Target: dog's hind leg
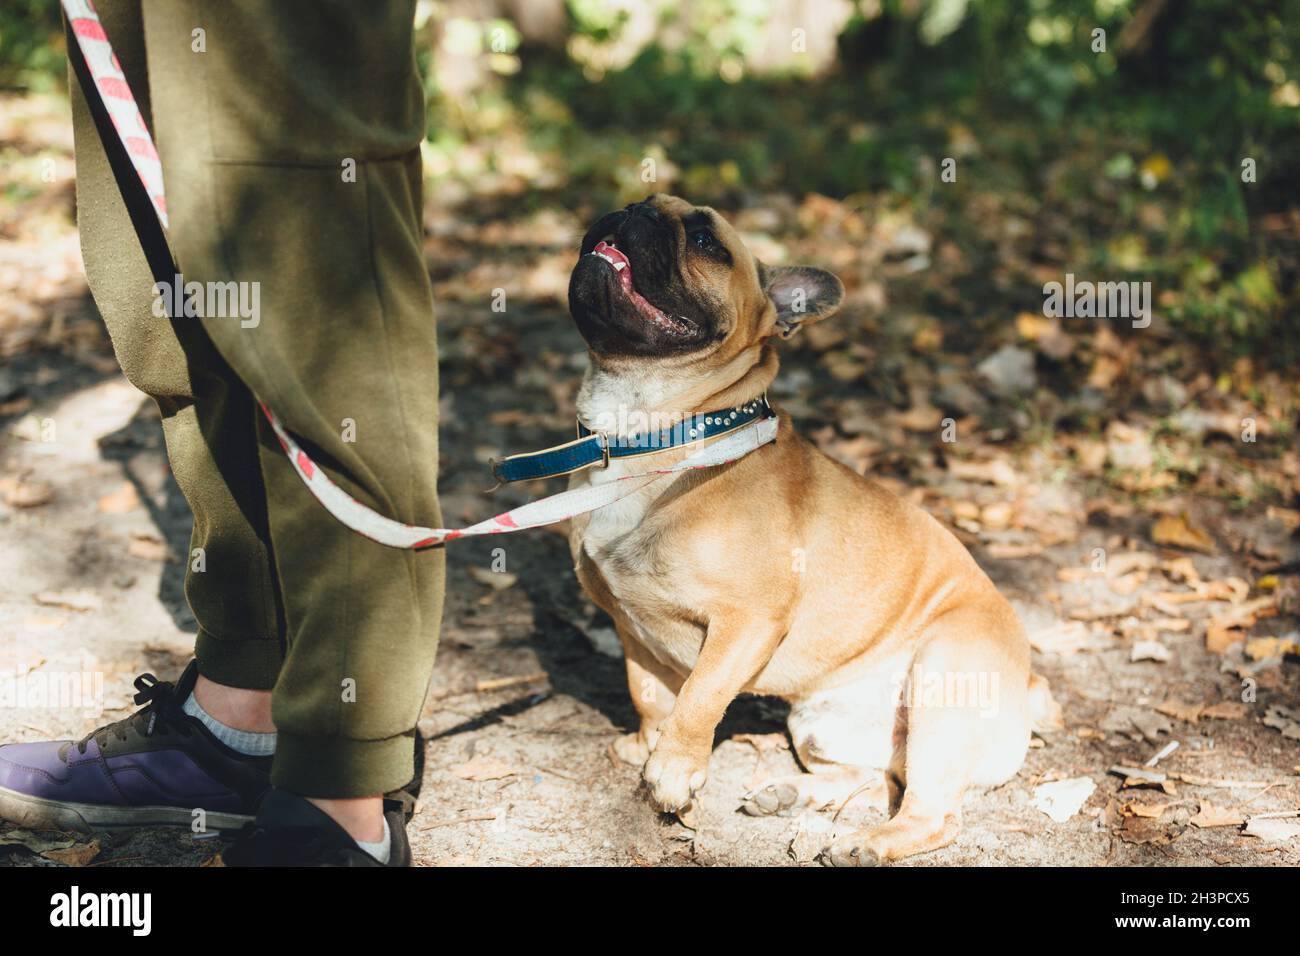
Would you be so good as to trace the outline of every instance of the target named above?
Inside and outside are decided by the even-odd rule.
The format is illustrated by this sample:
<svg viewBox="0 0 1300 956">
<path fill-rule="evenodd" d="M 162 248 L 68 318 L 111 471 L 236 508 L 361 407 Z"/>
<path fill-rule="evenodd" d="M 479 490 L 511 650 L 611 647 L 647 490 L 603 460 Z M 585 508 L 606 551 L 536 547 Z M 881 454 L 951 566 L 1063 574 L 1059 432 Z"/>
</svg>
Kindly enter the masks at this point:
<svg viewBox="0 0 1300 956">
<path fill-rule="evenodd" d="M 893 750 L 894 705 L 887 680 L 862 680 L 817 693 L 794 703 L 787 723 L 797 758 L 807 772 L 775 776 L 764 781 L 743 797 L 742 809 L 754 816 L 780 814 L 804 808 L 819 809 L 838 808 L 851 798 L 855 807 L 870 807 L 885 811 L 887 807 L 885 772 Z"/>
<path fill-rule="evenodd" d="M 895 794 L 901 788 L 901 799 L 893 816 L 885 823 L 861 829 L 834 841 L 824 855 L 833 865 L 872 865 L 947 846 L 955 840 L 961 828 L 961 801 L 968 786 L 994 786 L 1015 774 L 1024 759 L 1030 732 L 1028 697 L 1028 647 L 1009 607 L 1005 614 L 963 610 L 949 614 L 935 624 L 909 675 L 905 738 L 895 752 L 889 771 Z"/>
</svg>

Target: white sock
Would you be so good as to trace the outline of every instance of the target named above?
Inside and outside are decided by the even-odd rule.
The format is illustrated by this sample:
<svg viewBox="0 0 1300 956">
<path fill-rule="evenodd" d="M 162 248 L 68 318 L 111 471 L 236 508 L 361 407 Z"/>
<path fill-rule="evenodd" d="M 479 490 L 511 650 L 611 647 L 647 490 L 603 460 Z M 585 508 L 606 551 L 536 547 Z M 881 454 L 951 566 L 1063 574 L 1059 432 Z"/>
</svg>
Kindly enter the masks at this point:
<svg viewBox="0 0 1300 956">
<path fill-rule="evenodd" d="M 375 842 L 370 842 L 358 840 L 355 841 L 359 847 L 382 864 L 387 864 L 391 857 L 391 830 L 386 817 L 383 817 L 383 831 L 381 839 Z"/>
<path fill-rule="evenodd" d="M 183 712 L 197 719 L 224 745 L 241 754 L 249 756 L 272 756 L 276 751 L 277 734 L 273 732 L 253 732 L 236 729 L 222 723 L 204 710 L 192 693 L 182 705 Z"/>
</svg>

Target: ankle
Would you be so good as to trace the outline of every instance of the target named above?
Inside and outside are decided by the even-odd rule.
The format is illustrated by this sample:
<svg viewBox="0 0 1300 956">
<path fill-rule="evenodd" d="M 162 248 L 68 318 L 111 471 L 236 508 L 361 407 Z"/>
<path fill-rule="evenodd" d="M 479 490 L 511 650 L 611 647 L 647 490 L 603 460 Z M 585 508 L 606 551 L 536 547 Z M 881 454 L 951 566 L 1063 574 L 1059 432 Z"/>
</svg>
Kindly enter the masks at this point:
<svg viewBox="0 0 1300 956">
<path fill-rule="evenodd" d="M 235 729 L 255 733 L 274 733 L 276 729 L 271 717 L 271 692 L 236 688 L 216 683 L 200 675 L 197 680 L 193 693 L 195 699 L 204 711 L 223 724 Z"/>
<path fill-rule="evenodd" d="M 346 831 L 354 840 L 374 843 L 381 839 L 384 833 L 383 796 L 368 797 L 349 799 L 330 799 L 306 797 L 309 802 L 328 815 Z"/>
</svg>

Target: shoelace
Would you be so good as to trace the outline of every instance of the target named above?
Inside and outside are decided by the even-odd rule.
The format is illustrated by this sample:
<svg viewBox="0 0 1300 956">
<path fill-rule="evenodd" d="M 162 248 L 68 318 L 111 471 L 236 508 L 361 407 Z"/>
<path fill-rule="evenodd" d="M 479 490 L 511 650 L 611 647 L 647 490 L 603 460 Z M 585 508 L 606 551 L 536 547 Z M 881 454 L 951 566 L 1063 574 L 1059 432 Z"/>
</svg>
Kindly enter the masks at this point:
<svg viewBox="0 0 1300 956">
<path fill-rule="evenodd" d="M 93 738 L 103 747 L 110 735 L 124 741 L 128 738 L 130 729 L 134 729 L 143 736 L 150 736 L 158 730 L 166 730 L 173 725 L 180 730 L 183 736 L 188 736 L 190 732 L 185 726 L 179 707 L 182 702 L 175 693 L 175 684 L 159 680 L 152 673 L 145 673 L 135 678 L 134 685 L 137 691 L 133 699 L 135 704 L 146 706 L 130 716 L 92 731 L 76 743 L 78 752 L 84 754 L 89 741 Z"/>
</svg>

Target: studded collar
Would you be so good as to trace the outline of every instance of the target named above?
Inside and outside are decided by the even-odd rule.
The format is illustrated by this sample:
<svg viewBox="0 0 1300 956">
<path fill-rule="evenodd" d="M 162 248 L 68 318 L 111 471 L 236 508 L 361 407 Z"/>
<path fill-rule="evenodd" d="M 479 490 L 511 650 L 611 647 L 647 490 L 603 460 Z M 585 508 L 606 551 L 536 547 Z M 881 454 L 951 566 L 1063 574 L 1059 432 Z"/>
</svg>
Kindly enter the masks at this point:
<svg viewBox="0 0 1300 956">
<path fill-rule="evenodd" d="M 640 456 L 699 442 L 725 434 L 775 414 L 764 395 L 737 406 L 693 415 L 662 431 L 644 432 L 629 436 L 610 435 L 606 432 L 593 430 L 578 421 L 576 440 L 538 451 L 518 454 L 491 460 L 492 472 L 500 483 L 565 475 L 593 466 L 607 467 L 610 460 Z"/>
</svg>

